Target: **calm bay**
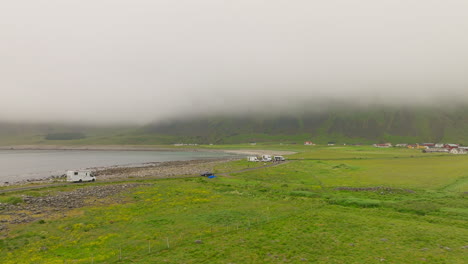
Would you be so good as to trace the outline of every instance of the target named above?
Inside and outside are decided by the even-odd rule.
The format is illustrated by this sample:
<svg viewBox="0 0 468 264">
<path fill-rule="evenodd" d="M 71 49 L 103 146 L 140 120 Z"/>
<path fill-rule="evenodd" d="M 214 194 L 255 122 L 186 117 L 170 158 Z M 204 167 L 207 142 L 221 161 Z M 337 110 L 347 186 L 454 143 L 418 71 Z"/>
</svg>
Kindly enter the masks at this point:
<svg viewBox="0 0 468 264">
<path fill-rule="evenodd" d="M 89 150 L 0 150 L 0 183 L 10 182 L 11 183 L 28 180 L 41 179 L 45 177 L 62 175 L 68 170 L 75 170 L 100 167 L 121 166 L 140 166 L 146 163 L 172 161 L 178 161 L 227 157 L 234 155 L 220 152 L 186 151 L 141 151 Z"/>
</svg>

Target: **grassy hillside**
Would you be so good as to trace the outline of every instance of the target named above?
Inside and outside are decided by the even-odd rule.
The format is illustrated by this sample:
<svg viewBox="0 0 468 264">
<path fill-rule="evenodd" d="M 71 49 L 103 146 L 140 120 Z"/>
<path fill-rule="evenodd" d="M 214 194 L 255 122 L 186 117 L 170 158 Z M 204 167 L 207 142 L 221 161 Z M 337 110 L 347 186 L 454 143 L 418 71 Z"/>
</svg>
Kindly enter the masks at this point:
<svg viewBox="0 0 468 264">
<path fill-rule="evenodd" d="M 55 144 L 59 145 L 64 144 L 126 144 L 126 142 L 145 141 L 144 137 L 132 140 L 136 136 L 132 135 L 137 128 L 129 126 L 113 126 L 69 125 L 53 123 L 47 124 L 8 123 L 6 122 L 0 122 L 0 145 L 36 144 Z"/>
<path fill-rule="evenodd" d="M 299 142 L 307 140 L 312 140 L 319 143 L 324 143 L 331 141 L 345 143 L 406 142 L 455 142 L 468 143 L 468 107 L 448 108 L 439 107 L 435 108 L 403 108 L 343 109 L 321 113 L 307 113 L 284 116 L 277 116 L 265 118 L 253 117 L 228 117 L 204 118 L 174 121 L 147 126 L 144 130 L 149 133 L 164 134 L 177 136 L 187 141 L 192 141 L 202 143 L 238 143 L 252 141 L 257 142 L 286 141 L 294 141 Z"/>
<path fill-rule="evenodd" d="M 468 157 L 443 154 L 424 154 L 416 150 L 400 149 L 376 149 L 368 147 L 321 147 L 289 146 L 290 150 L 300 151 L 288 157 L 289 162 L 281 165 L 240 173 L 231 173 L 214 179 L 200 178 L 129 181 L 143 184 L 138 187 L 109 199 L 91 198 L 95 201 L 82 208 L 63 210 L 49 217 L 25 211 L 25 217 L 34 217 L 36 222 L 14 226 L 0 238 L 0 262 L 5 263 L 409 263 L 466 263 L 468 228 L 467 194 L 468 190 Z M 21 203 L 23 194 L 42 196 L 60 191 L 104 185 L 98 182 L 87 185 L 78 184 L 52 189 L 4 194 L 0 195 L 0 203 Z M 217 174 L 252 167 L 252 163 L 242 160 L 220 165 L 216 168 Z M 8 219 L 8 215 L 0 211 L 0 217 Z"/>
<path fill-rule="evenodd" d="M 381 142 L 404 143 L 429 142 L 455 142 L 468 145 L 468 107 L 464 106 L 452 107 L 439 107 L 387 108 L 338 108 L 320 113 L 306 111 L 300 114 L 261 116 L 232 116 L 202 117 L 180 120 L 175 120 L 147 125 L 142 127 L 131 126 L 125 127 L 105 127 L 51 124 L 39 124 L 33 125 L 0 123 L 0 145 L 19 144 L 113 144 L 147 145 L 180 143 L 217 144 L 234 144 L 250 142 L 294 142 L 299 143 L 310 140 L 322 144 L 331 141 L 339 143 L 372 143 Z"/>
</svg>

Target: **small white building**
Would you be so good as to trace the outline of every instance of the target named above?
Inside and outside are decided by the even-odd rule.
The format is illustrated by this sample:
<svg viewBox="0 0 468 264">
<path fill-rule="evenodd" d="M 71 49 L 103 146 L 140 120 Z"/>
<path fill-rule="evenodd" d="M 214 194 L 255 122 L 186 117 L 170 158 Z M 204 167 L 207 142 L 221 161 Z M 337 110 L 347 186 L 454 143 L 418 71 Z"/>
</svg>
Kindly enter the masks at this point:
<svg viewBox="0 0 468 264">
<path fill-rule="evenodd" d="M 67 171 L 67 182 L 78 182 L 95 181 L 96 179 L 96 177 L 89 171 Z"/>
</svg>

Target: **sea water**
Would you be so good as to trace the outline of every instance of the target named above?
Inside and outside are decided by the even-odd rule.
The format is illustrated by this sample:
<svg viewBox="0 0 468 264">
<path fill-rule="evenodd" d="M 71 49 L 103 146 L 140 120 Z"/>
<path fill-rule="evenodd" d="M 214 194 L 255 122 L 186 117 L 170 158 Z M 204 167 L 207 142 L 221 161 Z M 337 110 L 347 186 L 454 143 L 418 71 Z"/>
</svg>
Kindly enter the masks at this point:
<svg viewBox="0 0 468 264">
<path fill-rule="evenodd" d="M 59 176 L 63 174 L 68 170 L 76 170 L 99 167 L 122 166 L 140 166 L 146 163 L 170 161 L 179 161 L 199 159 L 217 158 L 230 156 L 230 154 L 219 152 L 187 151 L 119 151 L 111 150 L 107 151 L 99 150 L 0 150 L 0 185 L 6 182 L 11 183 L 28 180 L 40 179 L 51 176 Z"/>
</svg>

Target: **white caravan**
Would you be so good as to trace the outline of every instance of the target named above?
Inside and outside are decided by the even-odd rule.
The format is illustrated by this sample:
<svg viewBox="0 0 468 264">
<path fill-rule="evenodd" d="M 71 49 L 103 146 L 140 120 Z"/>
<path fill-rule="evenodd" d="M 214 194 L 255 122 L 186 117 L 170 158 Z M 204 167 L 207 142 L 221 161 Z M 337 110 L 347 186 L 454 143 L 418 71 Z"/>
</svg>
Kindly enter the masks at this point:
<svg viewBox="0 0 468 264">
<path fill-rule="evenodd" d="M 89 171 L 67 171 L 67 182 L 76 182 L 95 181 L 96 179 L 96 177 Z"/>
<path fill-rule="evenodd" d="M 274 161 L 285 161 L 285 158 L 282 156 L 274 156 Z"/>
<path fill-rule="evenodd" d="M 249 156 L 248 158 L 247 156 L 247 160 L 251 162 L 257 162 L 260 160 L 255 156 Z"/>
<path fill-rule="evenodd" d="M 272 161 L 272 159 L 271 155 L 262 155 L 262 157 L 261 161 L 267 162 Z"/>
</svg>

